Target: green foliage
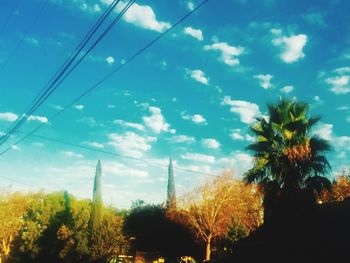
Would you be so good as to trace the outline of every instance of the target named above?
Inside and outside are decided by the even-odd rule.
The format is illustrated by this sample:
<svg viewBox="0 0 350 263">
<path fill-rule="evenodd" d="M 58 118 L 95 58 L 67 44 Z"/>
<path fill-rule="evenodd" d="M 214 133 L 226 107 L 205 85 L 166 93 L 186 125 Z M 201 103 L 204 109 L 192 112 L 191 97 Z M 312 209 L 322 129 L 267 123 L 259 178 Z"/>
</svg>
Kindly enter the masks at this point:
<svg viewBox="0 0 350 263">
<path fill-rule="evenodd" d="M 330 150 L 330 146 L 328 142 L 316 136 L 311 136 L 311 130 L 316 123 L 320 120 L 320 117 L 308 117 L 309 108 L 306 103 L 287 100 L 283 100 L 277 105 L 272 104 L 268 105 L 268 118 L 258 118 L 256 123 L 250 128 L 257 140 L 246 148 L 254 153 L 255 160 L 254 167 L 247 172 L 244 177 L 245 181 L 249 183 L 255 182 L 267 187 L 272 184 L 279 188 L 300 189 L 307 189 L 320 191 L 331 186 L 329 180 L 324 177 L 330 169 L 330 165 L 324 155 L 325 152 Z"/>
</svg>

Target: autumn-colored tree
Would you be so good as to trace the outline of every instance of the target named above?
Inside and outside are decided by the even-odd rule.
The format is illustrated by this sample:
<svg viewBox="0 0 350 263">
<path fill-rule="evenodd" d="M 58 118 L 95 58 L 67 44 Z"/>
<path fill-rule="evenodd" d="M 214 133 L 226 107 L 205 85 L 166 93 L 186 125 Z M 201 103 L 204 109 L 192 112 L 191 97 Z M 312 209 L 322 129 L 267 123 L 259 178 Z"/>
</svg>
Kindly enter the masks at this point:
<svg viewBox="0 0 350 263">
<path fill-rule="evenodd" d="M 31 202 L 31 195 L 26 195 L 19 193 L 11 193 L 1 192 L 0 195 L 0 263 L 3 256 L 5 260 L 9 258 L 14 244 L 14 240 L 19 236 L 19 230 L 23 224 L 23 216 L 26 210 Z"/>
<path fill-rule="evenodd" d="M 210 260 L 211 252 L 211 245 L 212 241 L 219 237 L 223 237 L 227 234 L 233 219 L 238 220 L 249 229 L 252 230 L 259 226 L 262 222 L 262 202 L 255 187 L 250 185 L 246 185 L 233 176 L 231 172 L 226 172 L 221 175 L 207 181 L 203 184 L 189 193 L 185 194 L 182 200 L 182 208 L 179 213 L 194 231 L 200 240 L 204 242 L 206 247 L 205 256 L 205 260 Z"/>
<path fill-rule="evenodd" d="M 346 198 L 350 198 L 350 170 L 345 170 L 344 168 L 338 175 L 334 181 L 332 185 L 333 185 L 331 191 L 326 190 L 322 191 L 320 195 L 319 196 L 319 200 L 323 203 L 338 201 L 342 201 Z"/>
</svg>

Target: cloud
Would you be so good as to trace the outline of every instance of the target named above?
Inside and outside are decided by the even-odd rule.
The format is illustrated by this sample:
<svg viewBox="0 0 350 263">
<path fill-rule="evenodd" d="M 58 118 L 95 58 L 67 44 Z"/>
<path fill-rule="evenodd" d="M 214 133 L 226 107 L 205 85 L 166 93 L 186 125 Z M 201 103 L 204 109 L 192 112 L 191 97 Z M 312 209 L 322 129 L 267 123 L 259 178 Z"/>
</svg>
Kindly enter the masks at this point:
<svg viewBox="0 0 350 263">
<path fill-rule="evenodd" d="M 155 142 L 158 138 L 147 136 L 143 137 L 133 132 L 127 132 L 123 134 L 112 133 L 108 135 L 109 140 L 109 144 L 112 146 L 122 154 L 130 156 L 137 158 L 139 158 L 143 157 L 144 153 L 148 151 L 152 148 L 151 143 Z"/>
<path fill-rule="evenodd" d="M 222 103 L 224 105 L 228 105 L 231 107 L 230 110 L 233 113 L 239 114 L 241 122 L 249 124 L 255 121 L 255 118 L 261 115 L 260 110 L 259 112 L 259 107 L 257 104 L 246 101 L 236 100 L 231 100 L 231 96 L 225 96 Z"/>
<path fill-rule="evenodd" d="M 127 122 L 123 120 L 115 120 L 114 123 L 122 126 L 125 127 L 129 128 L 129 127 L 140 131 L 144 131 L 144 126 L 142 124 L 130 122 Z"/>
<path fill-rule="evenodd" d="M 75 106 L 72 106 L 78 110 L 80 110 L 80 111 L 84 109 L 84 105 L 73 105 Z"/>
<path fill-rule="evenodd" d="M 201 125 L 207 125 L 207 121 L 206 120 L 203 116 L 199 114 L 189 115 L 184 112 L 181 113 L 183 119 L 186 120 L 191 120 L 193 123 Z"/>
<path fill-rule="evenodd" d="M 33 37 L 27 37 L 23 40 L 26 42 L 30 45 L 36 47 L 38 47 L 40 44 L 40 42 L 37 38 Z"/>
<path fill-rule="evenodd" d="M 60 153 L 64 156 L 68 158 L 74 157 L 77 158 L 81 158 L 84 156 L 81 154 L 79 154 L 72 151 L 61 151 Z"/>
<path fill-rule="evenodd" d="M 330 85 L 331 89 L 330 87 L 331 92 L 332 92 L 337 95 L 350 93 L 350 74 L 345 74 L 341 73 L 338 75 L 326 78 L 325 81 L 326 84 Z"/>
<path fill-rule="evenodd" d="M 2 112 L 4 113 L 0 113 L 0 121 L 4 121 L 13 122 L 17 120 L 18 119 L 18 115 L 14 113 L 8 112 Z"/>
<path fill-rule="evenodd" d="M 201 142 L 204 147 L 211 149 L 219 149 L 221 145 L 216 139 L 208 138 L 206 139 L 202 139 Z"/>
<path fill-rule="evenodd" d="M 215 157 L 210 155 L 194 153 L 187 153 L 182 155 L 181 154 L 181 158 L 187 160 L 199 162 L 208 163 L 212 164 L 215 163 Z"/>
<path fill-rule="evenodd" d="M 321 99 L 320 96 L 317 95 L 313 97 L 314 101 L 318 104 L 320 104 L 324 103 L 324 100 Z"/>
<path fill-rule="evenodd" d="M 101 12 L 101 7 L 97 4 L 91 5 L 87 4 L 84 0 L 80 5 L 80 9 L 91 14 L 97 13 Z"/>
<path fill-rule="evenodd" d="M 173 136 L 170 140 L 171 142 L 178 143 L 189 143 L 187 144 L 193 143 L 197 140 L 193 137 L 185 135 L 176 135 L 178 136 Z"/>
<path fill-rule="evenodd" d="M 42 123 L 47 123 L 48 121 L 48 119 L 46 117 L 42 116 L 31 115 L 28 117 L 28 121 L 38 121 Z"/>
<path fill-rule="evenodd" d="M 268 89 L 272 87 L 271 80 L 273 77 L 272 75 L 268 74 L 257 74 L 259 75 L 254 75 L 254 78 L 257 79 L 258 79 L 259 83 L 260 86 L 265 89 Z"/>
<path fill-rule="evenodd" d="M 284 86 L 284 87 L 280 89 L 281 92 L 287 94 L 293 91 L 294 89 L 294 87 L 290 85 L 286 85 L 288 86 Z"/>
<path fill-rule="evenodd" d="M 100 149 L 104 148 L 104 145 L 100 143 L 96 142 L 91 142 L 87 141 L 83 143 L 85 144 L 92 147 L 96 148 L 100 148 Z"/>
<path fill-rule="evenodd" d="M 209 85 L 209 80 L 205 75 L 205 73 L 201 70 L 197 69 L 199 70 L 195 70 L 189 71 L 191 70 L 186 69 L 186 73 L 190 75 L 190 77 L 198 82 L 199 82 L 205 85 Z"/>
<path fill-rule="evenodd" d="M 158 32 L 163 32 L 171 27 L 171 24 L 167 22 L 157 20 L 156 14 L 152 8 L 148 5 L 142 5 L 134 3 L 124 15 L 123 20 L 136 26 L 141 28 Z M 116 10 L 119 13 L 127 4 L 127 2 L 122 1 L 117 5 Z M 106 4 L 110 4 L 113 0 L 101 0 Z"/>
<path fill-rule="evenodd" d="M 214 43 L 210 45 L 206 45 L 204 46 L 204 50 L 215 50 L 220 52 L 222 54 L 219 58 L 219 60 L 228 65 L 233 66 L 238 65 L 240 62 L 238 58 L 238 56 L 242 55 L 244 52 L 244 48 L 239 46 L 238 47 L 232 46 L 225 42 L 217 42 L 219 43 Z"/>
<path fill-rule="evenodd" d="M 241 129 L 233 129 L 230 134 L 229 136 L 234 140 L 244 140 L 252 142 L 255 141 L 255 137 L 248 134 L 246 134 L 244 135 Z"/>
<path fill-rule="evenodd" d="M 106 62 L 110 65 L 114 64 L 115 61 L 113 57 L 112 56 L 108 56 L 106 59 Z"/>
<path fill-rule="evenodd" d="M 128 177 L 145 178 L 149 176 L 149 174 L 147 171 L 141 170 L 136 169 L 117 162 L 104 162 L 103 165 L 103 173 L 108 176 L 123 176 Z"/>
<path fill-rule="evenodd" d="M 303 34 L 294 35 L 286 36 L 282 34 L 282 30 L 273 28 L 270 32 L 275 36 L 272 40 L 272 44 L 275 46 L 279 47 L 281 49 L 280 58 L 280 59 L 286 63 L 293 63 L 305 57 L 305 55 L 303 51 L 303 49 L 307 43 L 308 40 L 307 35 Z"/>
<path fill-rule="evenodd" d="M 77 121 L 77 122 L 85 124 L 91 127 L 95 127 L 99 126 L 99 125 L 96 120 L 92 117 L 84 117 L 78 120 Z"/>
<path fill-rule="evenodd" d="M 157 107 L 151 106 L 147 108 L 150 111 L 151 115 L 149 116 L 144 116 L 143 118 L 143 122 L 144 120 L 146 126 L 153 130 L 154 132 L 158 134 L 162 132 L 168 132 L 173 133 L 177 132 L 173 129 L 170 129 L 170 124 L 166 122 L 165 118 L 164 117 L 161 112 L 161 109 Z"/>
<path fill-rule="evenodd" d="M 314 134 L 315 134 L 326 140 L 332 140 L 332 136 L 333 130 L 334 125 L 332 124 L 320 123 L 317 128 L 316 130 L 315 128 Z"/>
<path fill-rule="evenodd" d="M 198 41 L 202 41 L 203 39 L 203 34 L 201 30 L 199 29 L 195 29 L 191 27 L 185 27 L 184 29 L 184 33 L 198 40 Z"/>
<path fill-rule="evenodd" d="M 195 10 L 194 9 L 194 3 L 192 1 L 188 1 L 187 4 L 187 8 L 191 11 Z"/>
</svg>

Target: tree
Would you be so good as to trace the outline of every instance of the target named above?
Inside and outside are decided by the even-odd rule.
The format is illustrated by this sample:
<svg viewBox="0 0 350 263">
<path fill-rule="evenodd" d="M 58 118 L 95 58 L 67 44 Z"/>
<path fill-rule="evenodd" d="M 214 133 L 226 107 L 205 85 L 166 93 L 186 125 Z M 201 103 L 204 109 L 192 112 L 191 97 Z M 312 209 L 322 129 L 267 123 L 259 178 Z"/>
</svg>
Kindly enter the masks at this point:
<svg viewBox="0 0 350 263">
<path fill-rule="evenodd" d="M 93 238 L 94 233 L 96 233 L 102 221 L 103 215 L 102 216 L 103 210 L 102 192 L 101 189 L 101 181 L 102 171 L 101 164 L 100 160 L 99 160 L 96 167 L 96 171 L 94 179 L 93 194 L 93 198 L 91 210 L 90 226 L 90 230 L 91 238 Z"/>
<path fill-rule="evenodd" d="M 343 201 L 345 199 L 350 197 L 350 169 L 348 170 L 343 169 L 339 174 L 334 181 L 332 185 L 332 190 L 330 191 L 326 190 L 322 191 L 319 197 L 319 201 L 323 203 L 339 201 Z"/>
<path fill-rule="evenodd" d="M 258 196 L 257 188 L 242 183 L 233 176 L 232 173 L 226 172 L 221 175 L 216 177 L 212 180 L 208 180 L 202 185 L 184 196 L 183 200 L 183 209 L 179 211 L 187 222 L 192 228 L 196 234 L 205 244 L 205 259 L 210 261 L 211 253 L 211 243 L 216 238 L 225 236 L 228 232 L 233 219 L 239 221 L 249 229 L 252 230 L 259 226 L 262 222 L 261 204 L 261 200 Z"/>
<path fill-rule="evenodd" d="M 329 163 L 324 155 L 325 152 L 330 150 L 330 146 L 327 141 L 311 134 L 311 130 L 321 117 L 310 117 L 308 104 L 301 102 L 297 102 L 283 99 L 277 105 L 271 104 L 268 105 L 268 118 L 262 117 L 258 118 L 256 123 L 250 128 L 257 140 L 246 148 L 253 152 L 255 160 L 254 167 L 247 172 L 244 176 L 244 180 L 249 183 L 257 183 L 261 185 L 265 191 L 265 217 L 272 210 L 271 208 L 276 196 L 281 195 L 286 199 L 292 199 L 300 195 L 306 198 L 302 193 L 306 192 L 311 193 L 315 191 L 319 192 L 325 188 L 330 189 L 331 183 L 325 176 L 330 169 Z"/>
<path fill-rule="evenodd" d="M 3 255 L 5 260 L 9 258 L 11 254 L 14 245 L 14 241 L 18 238 L 19 231 L 23 224 L 23 216 L 32 201 L 32 194 L 25 195 L 20 193 L 11 193 L 1 192 L 0 195 L 0 262 Z"/>
<path fill-rule="evenodd" d="M 168 210 L 164 207 L 160 205 L 148 205 L 141 202 L 137 202 L 126 217 L 124 225 L 124 231 L 131 241 L 131 248 L 133 251 L 156 252 L 169 259 L 174 259 L 177 257 L 185 255 L 196 255 L 198 248 L 195 242 L 195 238 L 187 227 L 181 223 L 176 221 L 172 215 L 168 215 Z M 170 210 L 173 212 L 176 210 Z"/>
</svg>

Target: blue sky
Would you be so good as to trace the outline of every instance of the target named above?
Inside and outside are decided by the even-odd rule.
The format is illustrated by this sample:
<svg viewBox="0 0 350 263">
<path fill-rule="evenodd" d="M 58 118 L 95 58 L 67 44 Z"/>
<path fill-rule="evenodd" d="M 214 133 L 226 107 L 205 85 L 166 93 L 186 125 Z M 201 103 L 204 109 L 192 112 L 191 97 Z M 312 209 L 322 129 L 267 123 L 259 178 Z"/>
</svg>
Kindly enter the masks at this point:
<svg viewBox="0 0 350 263">
<path fill-rule="evenodd" d="M 47 191 L 66 189 L 79 197 L 91 197 L 95 163 L 102 159 L 104 174 L 103 180 L 105 201 L 118 207 L 129 207 L 132 200 L 142 199 L 148 202 L 163 202 L 165 198 L 168 156 L 172 156 L 177 167 L 214 174 L 226 169 L 234 169 L 239 176 L 251 166 L 251 156 L 244 149 L 253 139 L 247 131 L 255 117 L 266 114 L 266 103 L 278 101 L 281 96 L 310 103 L 312 114 L 319 114 L 323 117 L 316 132 L 333 143 L 334 149 L 328 156 L 335 172 L 349 164 L 350 150 L 350 23 L 347 12 L 350 7 L 349 1 L 302 1 L 244 0 L 210 1 L 115 75 L 54 120 L 49 120 L 52 115 L 121 64 L 150 41 L 166 30 L 201 1 L 139 1 L 135 3 L 123 18 L 54 94 L 30 118 L 20 131 L 28 132 L 42 123 L 48 123 L 36 134 L 163 164 L 158 166 L 76 148 L 31 137 L 0 157 L 1 174 Z M 110 0 L 50 0 L 32 29 L 28 33 L 28 29 L 45 0 L 20 1 L 7 24 L 0 33 L 0 131 L 4 131 L 18 117 L 68 56 L 105 9 Z M 175 169 L 177 193 L 181 193 L 194 187 L 207 176 Z M 15 1 L 1 1 L 0 6 L 0 25 L 3 25 Z M 0 178 L 1 185 L 23 190 L 31 188 Z M 8 141 L 8 146 L 20 138 L 18 133 Z M 17 43 L 21 44 L 11 56 Z"/>
</svg>

